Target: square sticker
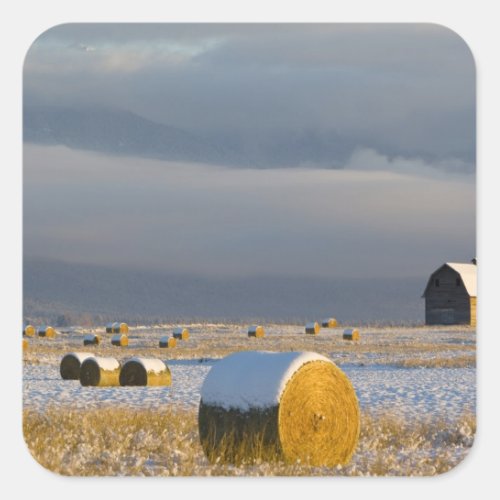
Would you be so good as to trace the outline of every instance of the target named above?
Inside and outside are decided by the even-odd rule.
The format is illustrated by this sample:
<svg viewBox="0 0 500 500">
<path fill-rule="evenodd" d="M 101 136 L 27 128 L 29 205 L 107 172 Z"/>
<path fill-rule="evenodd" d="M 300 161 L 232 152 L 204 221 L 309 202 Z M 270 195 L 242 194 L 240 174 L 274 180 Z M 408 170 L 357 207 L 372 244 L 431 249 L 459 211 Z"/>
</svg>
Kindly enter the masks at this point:
<svg viewBox="0 0 500 500">
<path fill-rule="evenodd" d="M 435 24 L 164 24 L 77 23 L 57 25 L 37 37 L 26 54 L 23 77 L 23 429 L 27 448 L 35 460 L 50 471 L 71 476 L 434 476 L 451 470 L 465 458 L 473 444 L 476 426 L 476 334 L 477 276 L 476 239 L 475 64 L 470 49 L 457 33 Z"/>
</svg>

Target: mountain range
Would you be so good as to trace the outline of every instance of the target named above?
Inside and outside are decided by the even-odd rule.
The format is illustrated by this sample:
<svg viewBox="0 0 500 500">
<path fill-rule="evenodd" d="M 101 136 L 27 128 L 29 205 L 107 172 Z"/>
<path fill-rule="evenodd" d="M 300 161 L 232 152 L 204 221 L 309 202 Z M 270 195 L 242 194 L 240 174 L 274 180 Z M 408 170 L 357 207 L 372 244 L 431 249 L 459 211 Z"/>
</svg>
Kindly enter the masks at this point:
<svg viewBox="0 0 500 500">
<path fill-rule="evenodd" d="M 333 133 L 326 134 L 311 130 L 296 131 L 276 130 L 269 133 L 248 132 L 243 134 L 233 130 L 212 130 L 204 132 L 183 129 L 171 124 L 157 123 L 129 111 L 104 108 L 89 108 L 81 109 L 53 106 L 25 106 L 23 113 L 23 142 L 47 145 L 62 145 L 75 149 L 88 150 L 109 154 L 171 161 L 196 162 L 246 168 L 270 168 L 314 165 L 326 168 L 335 168 L 348 158 L 356 145 L 347 137 L 342 138 Z"/>
<path fill-rule="evenodd" d="M 427 278 L 364 279 L 268 276 L 234 277 L 205 277 L 71 263 L 25 257 L 23 270 L 24 316 L 27 321 L 79 323 L 84 316 L 90 322 L 105 322 L 119 318 L 125 321 L 145 323 L 190 320 L 220 320 L 294 322 L 303 323 L 310 320 L 333 316 L 343 323 L 419 324 L 424 320 L 422 293 Z"/>
</svg>

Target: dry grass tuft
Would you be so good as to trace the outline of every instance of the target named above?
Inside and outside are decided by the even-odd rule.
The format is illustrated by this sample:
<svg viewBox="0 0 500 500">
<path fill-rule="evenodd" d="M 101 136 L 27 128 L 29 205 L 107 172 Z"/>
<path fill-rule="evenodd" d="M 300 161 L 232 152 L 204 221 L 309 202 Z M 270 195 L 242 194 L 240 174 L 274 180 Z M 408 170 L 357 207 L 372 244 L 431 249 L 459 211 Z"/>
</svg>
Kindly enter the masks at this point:
<svg viewBox="0 0 500 500">
<path fill-rule="evenodd" d="M 65 475 L 90 476 L 116 475 L 163 476 L 241 475 L 249 476 L 276 475 L 284 476 L 379 475 L 436 475 L 450 470 L 466 456 L 473 442 L 476 427 L 474 415 L 466 415 L 451 424 L 439 419 L 410 423 L 390 415 L 380 416 L 362 415 L 360 442 L 350 464 L 330 468 L 305 466 L 301 464 L 270 463 L 261 461 L 234 466 L 208 462 L 199 443 L 196 412 L 169 408 L 163 411 L 106 408 L 98 410 L 62 411 L 53 408 L 44 413 L 25 410 L 23 424 L 25 441 L 35 459 L 47 469 Z"/>
</svg>

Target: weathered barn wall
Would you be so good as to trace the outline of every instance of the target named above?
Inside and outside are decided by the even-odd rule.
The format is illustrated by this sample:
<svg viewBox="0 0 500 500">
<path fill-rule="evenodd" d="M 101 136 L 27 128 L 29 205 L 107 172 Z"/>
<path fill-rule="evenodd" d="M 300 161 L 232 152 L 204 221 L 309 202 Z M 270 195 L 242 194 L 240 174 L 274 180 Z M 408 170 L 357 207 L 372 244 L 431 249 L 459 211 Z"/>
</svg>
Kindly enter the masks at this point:
<svg viewBox="0 0 500 500">
<path fill-rule="evenodd" d="M 471 324 L 471 303 L 470 298 L 460 277 L 459 273 L 448 267 L 444 267 L 434 273 L 426 291 L 426 324 Z M 437 279 L 439 283 L 439 287 L 436 283 Z"/>
</svg>

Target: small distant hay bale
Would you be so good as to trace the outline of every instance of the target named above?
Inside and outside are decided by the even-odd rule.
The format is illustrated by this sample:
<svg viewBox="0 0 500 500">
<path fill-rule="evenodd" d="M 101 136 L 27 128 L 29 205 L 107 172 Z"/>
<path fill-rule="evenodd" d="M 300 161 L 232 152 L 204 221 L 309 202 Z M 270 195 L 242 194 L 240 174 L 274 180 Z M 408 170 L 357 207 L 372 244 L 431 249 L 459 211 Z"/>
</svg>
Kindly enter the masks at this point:
<svg viewBox="0 0 500 500">
<path fill-rule="evenodd" d="M 128 346 L 129 342 L 128 340 L 128 336 L 123 334 L 117 334 L 112 336 L 111 340 L 111 344 L 115 346 L 119 346 L 123 347 Z"/>
<path fill-rule="evenodd" d="M 56 336 L 56 332 L 54 328 L 50 326 L 41 326 L 38 331 L 38 335 L 39 337 L 48 338 L 55 338 Z"/>
<path fill-rule="evenodd" d="M 279 461 L 329 467 L 349 463 L 358 442 L 360 427 L 360 411 L 356 394 L 348 377 L 328 358 L 312 352 L 236 352 L 217 362 L 205 378 L 202 388 L 198 419 L 200 441 L 205 454 L 210 462 L 238 464 L 251 463 L 257 460 Z"/>
<path fill-rule="evenodd" d="M 345 340 L 356 341 L 360 339 L 359 330 L 357 329 L 345 329 L 343 333 L 343 337 L 341 337 Z"/>
<path fill-rule="evenodd" d="M 111 322 L 106 325 L 106 332 L 109 333 L 122 333 L 126 334 L 129 332 L 129 328 L 127 323 L 121 322 Z"/>
<path fill-rule="evenodd" d="M 187 328 L 183 327 L 178 327 L 173 329 L 173 337 L 176 339 L 183 340 L 187 340 L 189 337 L 189 331 Z"/>
<path fill-rule="evenodd" d="M 334 318 L 329 318 L 322 320 L 321 325 L 322 327 L 327 328 L 334 328 L 338 326 L 338 323 L 336 319 Z"/>
<path fill-rule="evenodd" d="M 84 346 L 91 345 L 99 345 L 101 341 L 101 337 L 99 335 L 93 334 L 88 334 L 84 336 L 83 343 Z"/>
<path fill-rule="evenodd" d="M 128 334 L 129 330 L 128 324 L 123 322 L 117 322 L 115 328 L 114 333 L 119 333 Z"/>
<path fill-rule="evenodd" d="M 314 335 L 318 334 L 320 330 L 320 326 L 318 322 L 309 322 L 311 323 L 307 323 L 305 327 L 305 333 L 308 334 L 314 334 Z"/>
<path fill-rule="evenodd" d="M 250 337 L 263 338 L 265 335 L 264 328 L 261 326 L 253 325 L 248 327 L 248 337 Z"/>
<path fill-rule="evenodd" d="M 26 325 L 23 329 L 23 336 L 32 337 L 34 337 L 36 334 L 36 330 L 34 326 L 32 325 Z"/>
<path fill-rule="evenodd" d="M 84 360 L 80 369 L 80 382 L 82 386 L 119 386 L 120 364 L 116 359 L 110 357 L 106 358 L 92 356 Z"/>
<path fill-rule="evenodd" d="M 63 357 L 60 364 L 60 374 L 63 380 L 78 380 L 80 377 L 80 372 L 81 364 L 88 358 L 93 357 L 93 353 L 77 352 L 72 352 L 74 353 L 69 353 L 64 356 Z"/>
<path fill-rule="evenodd" d="M 127 361 L 122 367 L 120 372 L 119 381 L 121 386 L 171 386 L 171 374 L 169 369 L 164 362 L 158 359 L 135 357 Z"/>
<path fill-rule="evenodd" d="M 28 339 L 23 338 L 22 341 L 22 348 L 23 352 L 27 350 L 29 345 L 28 341 L 26 340 Z"/>
<path fill-rule="evenodd" d="M 160 338 L 159 345 L 160 348 L 172 348 L 176 347 L 177 342 L 177 338 L 165 336 Z"/>
</svg>

